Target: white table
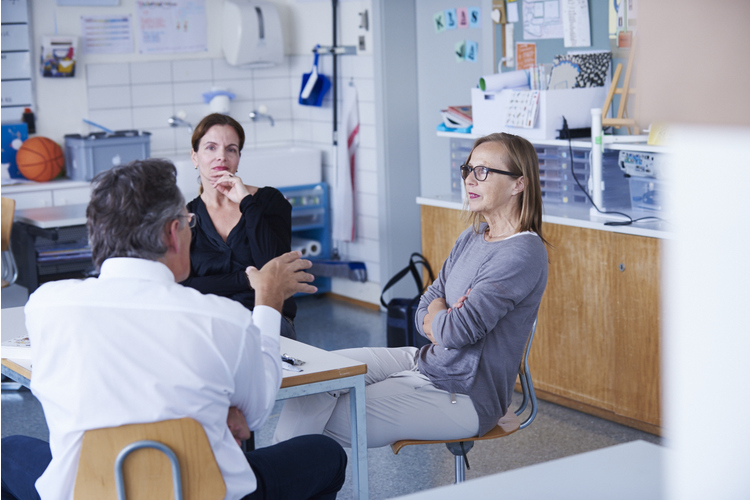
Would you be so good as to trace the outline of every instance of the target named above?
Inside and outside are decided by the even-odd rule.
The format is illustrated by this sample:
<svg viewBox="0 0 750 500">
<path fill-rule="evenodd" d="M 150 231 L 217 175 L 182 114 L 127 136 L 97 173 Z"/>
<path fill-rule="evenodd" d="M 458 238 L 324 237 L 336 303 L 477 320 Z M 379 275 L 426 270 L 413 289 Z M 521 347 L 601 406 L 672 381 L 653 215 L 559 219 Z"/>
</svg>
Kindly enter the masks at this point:
<svg viewBox="0 0 750 500">
<path fill-rule="evenodd" d="M 351 433 L 353 464 L 353 486 L 360 500 L 369 499 L 367 455 L 365 392 L 364 376 L 367 371 L 367 365 L 306 344 L 282 337 L 281 342 L 281 352 L 303 361 L 302 372 L 283 371 L 283 377 L 277 400 L 287 399 L 312 394 L 350 388 L 351 414 L 355 416 L 352 420 Z M 2 309 L 2 340 L 8 340 L 22 336 L 26 333 L 23 307 Z M 2 374 L 29 388 L 32 373 L 31 361 L 27 359 L 8 359 L 2 358 L 1 363 Z"/>
<path fill-rule="evenodd" d="M 670 451 L 663 447 L 639 440 L 526 467 L 475 479 L 458 484 L 432 489 L 397 498 L 401 500 L 442 500 L 511 498 L 515 500 L 553 499 L 558 500 L 655 500 L 663 498 L 662 483 L 663 462 Z"/>
</svg>

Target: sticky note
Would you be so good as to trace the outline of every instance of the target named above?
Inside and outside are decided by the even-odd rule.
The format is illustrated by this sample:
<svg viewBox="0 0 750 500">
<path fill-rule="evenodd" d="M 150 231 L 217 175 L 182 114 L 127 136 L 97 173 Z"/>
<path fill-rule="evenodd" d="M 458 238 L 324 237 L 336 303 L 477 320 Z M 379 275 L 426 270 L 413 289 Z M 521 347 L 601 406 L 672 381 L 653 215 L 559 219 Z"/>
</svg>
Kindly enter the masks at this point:
<svg viewBox="0 0 750 500">
<path fill-rule="evenodd" d="M 471 62 L 477 62 L 478 52 L 478 43 L 470 40 L 466 40 L 465 49 L 465 60 Z"/>
<path fill-rule="evenodd" d="M 480 28 L 480 19 L 481 21 L 480 12 L 481 12 L 479 7 L 469 7 L 467 9 L 469 20 L 469 28 Z"/>
<path fill-rule="evenodd" d="M 443 12 L 445 12 L 445 28 L 450 30 L 451 29 L 457 29 L 457 16 L 456 9 L 447 9 Z"/>
<path fill-rule="evenodd" d="M 458 28 L 464 29 L 469 27 L 469 20 L 468 15 L 467 8 L 463 7 L 464 8 L 457 8 L 456 10 L 457 16 L 457 20 Z"/>
<path fill-rule="evenodd" d="M 456 42 L 454 46 L 454 50 L 457 62 L 461 62 L 465 59 L 466 49 L 466 44 L 464 40 Z"/>
<path fill-rule="evenodd" d="M 440 11 L 434 14 L 433 20 L 435 27 L 436 33 L 440 33 L 445 31 L 446 27 L 445 22 L 445 15 L 444 11 Z"/>
</svg>

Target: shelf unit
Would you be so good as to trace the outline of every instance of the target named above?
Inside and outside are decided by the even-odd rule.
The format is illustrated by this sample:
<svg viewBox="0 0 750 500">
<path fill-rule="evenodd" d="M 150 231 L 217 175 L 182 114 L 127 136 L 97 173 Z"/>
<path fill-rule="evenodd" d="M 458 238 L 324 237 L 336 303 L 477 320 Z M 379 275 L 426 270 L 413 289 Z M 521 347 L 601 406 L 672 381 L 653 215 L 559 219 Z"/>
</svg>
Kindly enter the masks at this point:
<svg viewBox="0 0 750 500">
<path fill-rule="evenodd" d="M 292 206 L 292 237 L 318 241 L 320 245 L 320 254 L 313 256 L 304 256 L 311 260 L 326 260 L 331 258 L 332 245 L 331 234 L 331 224 L 329 196 L 329 189 L 326 183 L 313 184 L 278 188 Z M 331 292 L 331 277 L 317 277 L 313 283 L 318 289 L 318 293 Z"/>
</svg>

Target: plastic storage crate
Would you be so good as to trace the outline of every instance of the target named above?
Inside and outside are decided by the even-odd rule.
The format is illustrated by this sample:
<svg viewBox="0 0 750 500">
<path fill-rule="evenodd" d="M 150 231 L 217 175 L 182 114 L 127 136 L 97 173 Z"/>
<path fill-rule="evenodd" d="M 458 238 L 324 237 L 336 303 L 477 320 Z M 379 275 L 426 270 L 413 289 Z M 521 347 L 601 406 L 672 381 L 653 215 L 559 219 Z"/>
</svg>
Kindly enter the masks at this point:
<svg viewBox="0 0 750 500">
<path fill-rule="evenodd" d="M 634 210 L 661 211 L 665 210 L 666 194 L 666 189 L 665 182 L 654 178 L 646 177 L 636 177 L 634 176 L 629 178 L 630 194 L 631 205 Z"/>
<path fill-rule="evenodd" d="M 99 173 L 121 164 L 125 164 L 135 160 L 142 160 L 150 157 L 150 132 L 128 131 L 119 131 L 112 134 L 102 132 L 81 136 L 77 134 L 65 136 L 66 173 L 69 179 L 81 181 L 90 181 Z"/>
</svg>

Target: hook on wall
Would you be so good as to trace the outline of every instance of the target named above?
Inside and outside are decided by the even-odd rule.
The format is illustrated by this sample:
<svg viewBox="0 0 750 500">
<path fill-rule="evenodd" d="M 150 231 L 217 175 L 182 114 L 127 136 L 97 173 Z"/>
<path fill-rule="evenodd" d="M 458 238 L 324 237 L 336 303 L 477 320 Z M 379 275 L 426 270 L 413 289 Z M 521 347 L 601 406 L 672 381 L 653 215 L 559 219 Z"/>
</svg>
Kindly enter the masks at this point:
<svg viewBox="0 0 750 500">
<path fill-rule="evenodd" d="M 359 28 L 366 30 L 364 31 L 369 31 L 369 21 L 368 10 L 364 10 L 364 11 L 359 13 L 360 19 L 360 23 Z"/>
</svg>

